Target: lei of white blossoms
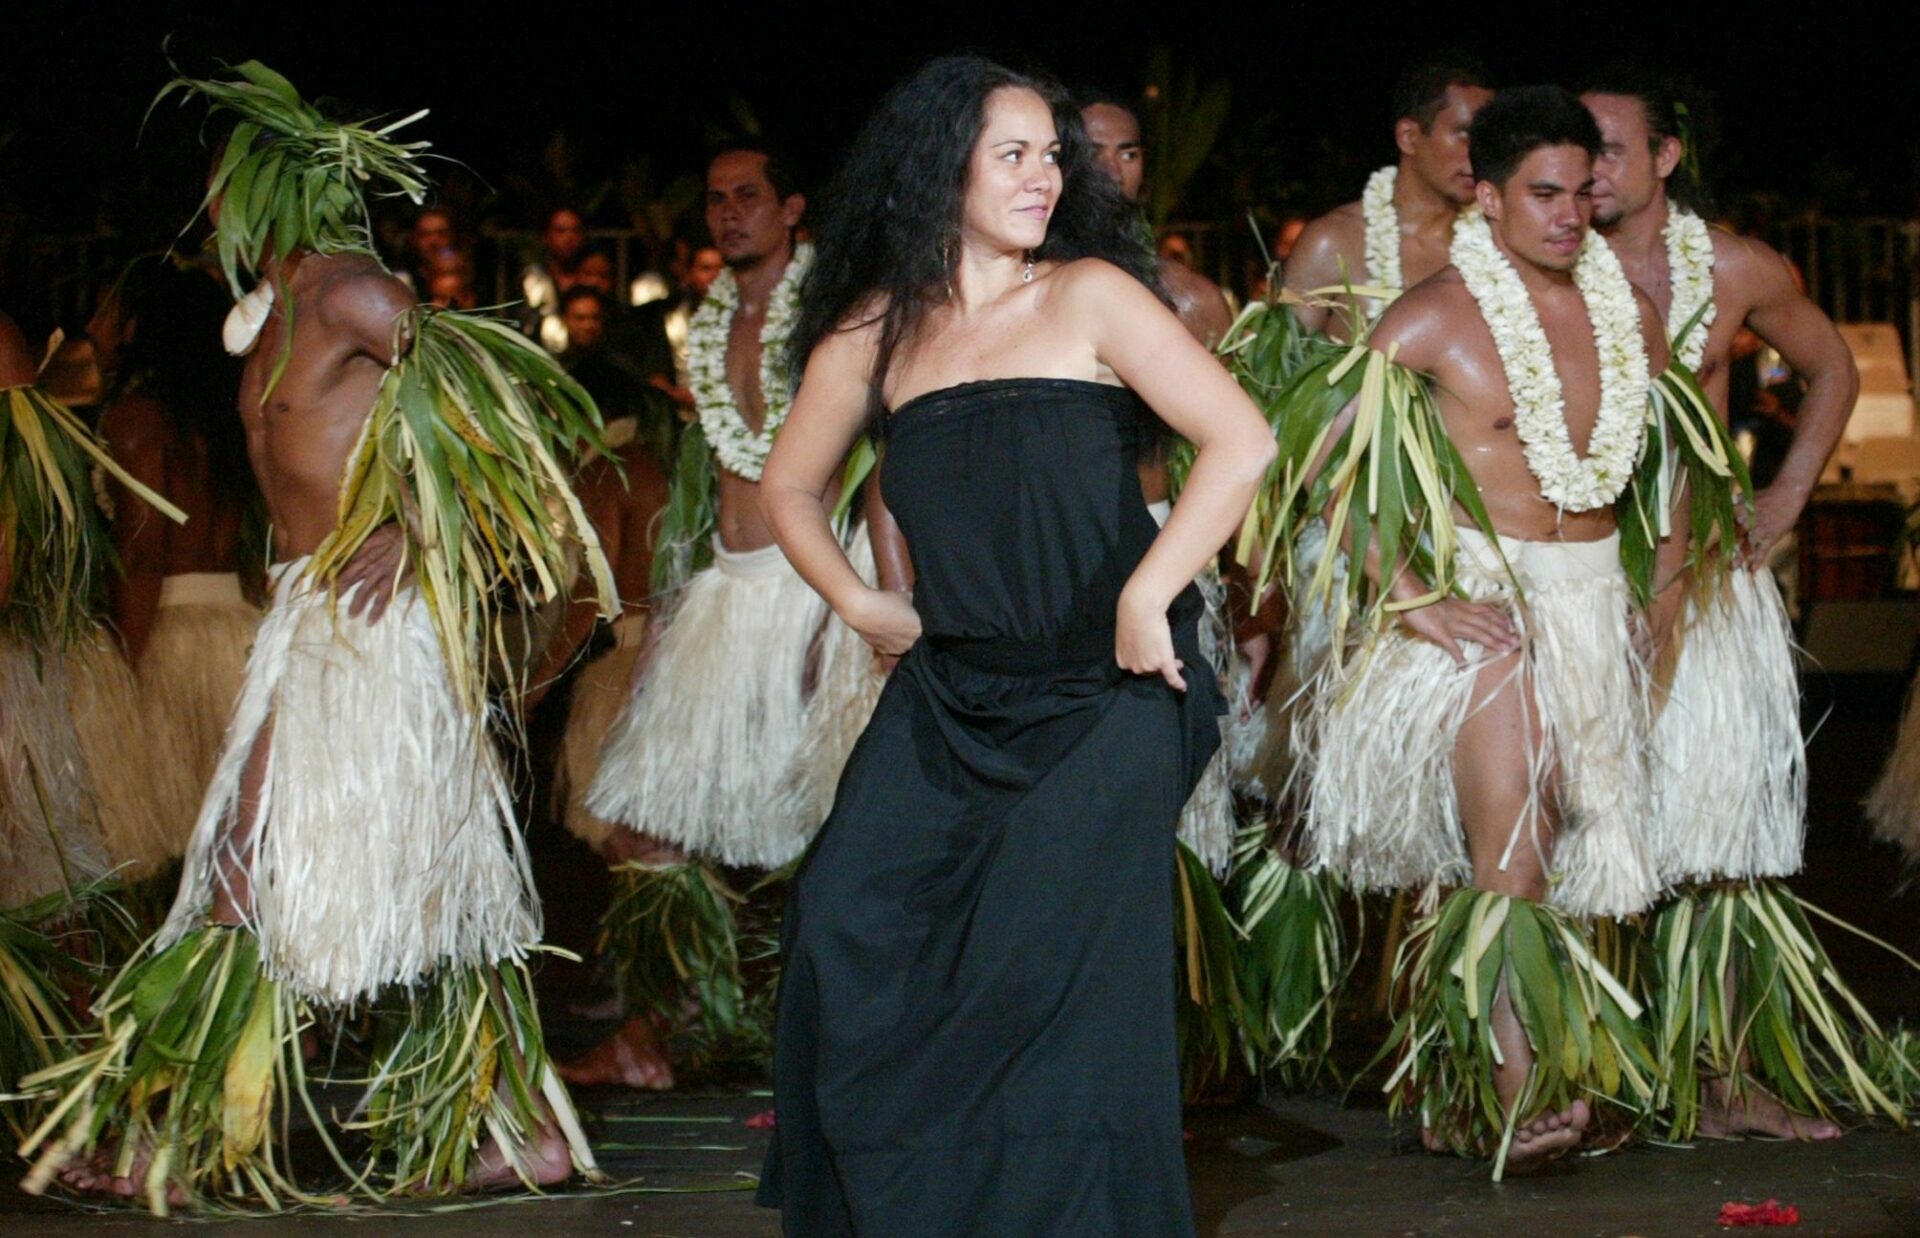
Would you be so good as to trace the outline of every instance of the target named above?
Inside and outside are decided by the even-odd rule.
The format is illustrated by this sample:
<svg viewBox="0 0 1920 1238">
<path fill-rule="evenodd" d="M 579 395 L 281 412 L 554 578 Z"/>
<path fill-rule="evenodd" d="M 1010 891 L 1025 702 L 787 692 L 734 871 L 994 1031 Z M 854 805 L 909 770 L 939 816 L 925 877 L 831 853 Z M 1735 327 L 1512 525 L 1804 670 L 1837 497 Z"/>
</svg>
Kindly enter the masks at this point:
<svg viewBox="0 0 1920 1238">
<path fill-rule="evenodd" d="M 813 260 L 812 246 L 798 246 L 769 298 L 759 337 L 761 345 L 760 384 L 765 406 L 763 425 L 757 433 L 748 426 L 738 408 L 726 374 L 726 355 L 733 314 L 739 303 L 738 285 L 732 270 L 725 270 L 715 279 L 689 325 L 687 339 L 689 383 L 703 433 L 722 467 L 748 480 L 759 481 L 775 435 L 790 410 L 792 398 L 786 364 L 786 342 L 796 321 L 800 281 Z"/>
<path fill-rule="evenodd" d="M 1697 371 L 1703 358 L 1710 330 L 1715 318 L 1712 241 L 1707 224 L 1697 214 L 1672 208 L 1663 233 L 1668 259 L 1672 294 L 1668 315 L 1667 330 L 1670 338 L 1687 325 L 1697 311 L 1700 317 L 1677 351 L 1677 357 L 1688 369 Z"/>
<path fill-rule="evenodd" d="M 1650 379 L 1635 294 L 1610 246 L 1589 231 L 1574 269 L 1574 281 L 1586 304 L 1599 358 L 1600 396 L 1598 414 L 1584 460 L 1575 452 L 1565 420 L 1562 385 L 1554 365 L 1551 348 L 1525 283 L 1495 243 L 1485 218 L 1476 216 L 1457 225 L 1450 256 L 1489 327 L 1499 353 L 1515 409 L 1515 424 L 1543 498 L 1565 511 L 1582 512 L 1612 505 L 1630 479 L 1643 443 Z"/>
<path fill-rule="evenodd" d="M 1367 283 L 1399 292 L 1405 288 L 1401 259 L 1401 239 L 1397 211 L 1393 196 L 1397 178 L 1397 167 L 1389 165 L 1372 173 L 1365 186 L 1361 200 L 1364 223 L 1364 251 Z M 1378 317 L 1388 302 L 1368 298 L 1365 307 L 1368 318 Z"/>
</svg>

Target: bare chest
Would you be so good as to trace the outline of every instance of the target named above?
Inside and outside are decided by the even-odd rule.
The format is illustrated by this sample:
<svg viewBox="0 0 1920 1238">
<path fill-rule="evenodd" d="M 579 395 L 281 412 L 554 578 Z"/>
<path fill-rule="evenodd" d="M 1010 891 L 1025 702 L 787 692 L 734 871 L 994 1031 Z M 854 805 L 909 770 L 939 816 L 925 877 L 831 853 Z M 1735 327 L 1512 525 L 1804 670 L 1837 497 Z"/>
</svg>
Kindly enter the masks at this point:
<svg viewBox="0 0 1920 1238">
<path fill-rule="evenodd" d="M 744 306 L 735 310 L 728 330 L 725 365 L 725 374 L 737 408 L 748 427 L 756 432 L 763 427 L 766 411 L 766 395 L 762 378 L 764 347 L 761 337 L 764 316 Z"/>
</svg>

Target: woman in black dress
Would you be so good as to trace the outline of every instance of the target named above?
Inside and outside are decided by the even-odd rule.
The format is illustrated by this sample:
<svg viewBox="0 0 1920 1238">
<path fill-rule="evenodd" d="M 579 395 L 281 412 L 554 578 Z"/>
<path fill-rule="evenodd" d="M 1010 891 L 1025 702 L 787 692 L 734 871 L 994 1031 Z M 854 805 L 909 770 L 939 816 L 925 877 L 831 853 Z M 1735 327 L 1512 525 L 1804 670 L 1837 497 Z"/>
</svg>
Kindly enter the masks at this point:
<svg viewBox="0 0 1920 1238">
<path fill-rule="evenodd" d="M 1151 291 L 1152 257 L 1135 215 L 1093 166 L 1075 114 L 1057 89 L 972 57 L 933 61 L 889 96 L 856 144 L 831 199 L 792 343 L 805 377 L 764 474 L 762 502 L 784 552 L 841 616 L 883 654 L 904 654 L 844 772 L 832 812 L 803 863 L 788 901 L 775 1067 L 777 1134 L 760 1190 L 794 1235 L 1189 1235 L 1174 1028 L 1171 889 L 1176 817 L 1218 740 L 1219 694 L 1195 644 L 1198 599 L 1189 582 L 1236 531 L 1275 447 L 1254 406 Z M 870 589 L 851 570 L 827 522 L 843 455 L 873 426 L 886 433 L 883 495 L 906 535 L 917 579 L 913 597 Z M 1137 483 L 1133 457 L 1150 424 L 1146 406 L 1200 448 L 1189 482 L 1164 531 L 1156 530 Z"/>
</svg>

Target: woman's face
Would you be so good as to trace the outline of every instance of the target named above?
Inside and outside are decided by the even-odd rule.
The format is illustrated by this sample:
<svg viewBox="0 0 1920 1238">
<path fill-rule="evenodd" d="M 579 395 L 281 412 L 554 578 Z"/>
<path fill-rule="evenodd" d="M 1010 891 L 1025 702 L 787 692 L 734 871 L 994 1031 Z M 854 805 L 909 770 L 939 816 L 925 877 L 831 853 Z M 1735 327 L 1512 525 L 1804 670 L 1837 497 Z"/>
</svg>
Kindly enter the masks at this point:
<svg viewBox="0 0 1920 1238">
<path fill-rule="evenodd" d="M 1002 252 L 1035 249 L 1044 242 L 1049 220 L 1061 191 L 1060 144 L 1049 105 L 1034 90 L 1005 86 L 992 92 L 985 101 L 983 129 L 972 153 L 962 213 L 961 234 L 969 243 Z"/>
</svg>

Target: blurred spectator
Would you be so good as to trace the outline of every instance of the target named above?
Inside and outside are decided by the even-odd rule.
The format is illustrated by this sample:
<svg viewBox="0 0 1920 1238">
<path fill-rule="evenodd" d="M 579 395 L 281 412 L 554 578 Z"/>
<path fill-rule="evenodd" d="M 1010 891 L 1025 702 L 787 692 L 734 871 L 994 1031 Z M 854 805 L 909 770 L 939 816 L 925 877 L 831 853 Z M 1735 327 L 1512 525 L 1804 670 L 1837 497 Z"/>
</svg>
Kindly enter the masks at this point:
<svg viewBox="0 0 1920 1238">
<path fill-rule="evenodd" d="M 677 288 L 671 298 L 650 303 L 636 311 L 638 346 L 635 358 L 642 374 L 655 386 L 667 393 L 677 406 L 691 411 L 693 405 L 687 374 L 687 336 L 691 318 L 725 265 L 719 250 L 709 244 L 689 251 L 683 261 L 676 263 Z"/>
<path fill-rule="evenodd" d="M 1193 270 L 1195 259 L 1191 242 L 1185 235 L 1178 233 L 1169 233 L 1160 240 L 1158 248 L 1158 256 L 1168 261 L 1176 263 Z"/>
<path fill-rule="evenodd" d="M 399 278 L 415 290 L 416 295 L 426 296 L 431 281 L 433 263 L 448 251 L 465 252 L 460 244 L 452 215 L 445 208 L 429 207 L 417 215 L 409 235 L 409 268 L 399 273 Z"/>
<path fill-rule="evenodd" d="M 617 428 L 613 423 L 640 418 L 652 408 L 658 397 L 652 397 L 642 375 L 609 345 L 608 326 L 610 301 L 604 292 L 577 282 L 561 295 L 559 320 L 565 335 L 565 345 L 559 356 L 562 365 L 595 401 L 610 429 L 620 433 L 620 442 L 630 441 L 633 427 Z"/>
<path fill-rule="evenodd" d="M 563 206 L 549 214 L 543 234 L 543 252 L 540 259 L 524 268 L 521 278 L 521 291 L 525 306 L 523 318 L 525 327 L 551 352 L 558 354 L 567 348 L 567 332 L 561 317 L 560 297 L 576 280 L 579 266 L 587 251 L 587 240 L 584 219 L 578 211 Z"/>
</svg>

